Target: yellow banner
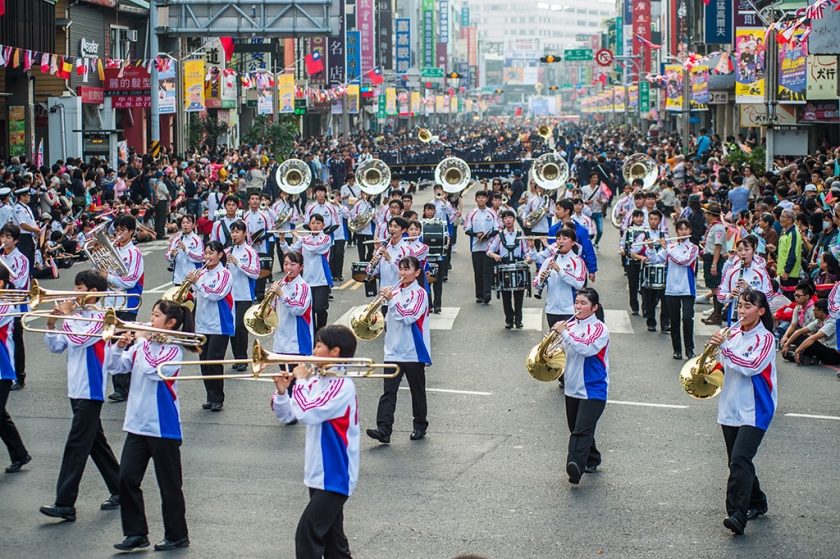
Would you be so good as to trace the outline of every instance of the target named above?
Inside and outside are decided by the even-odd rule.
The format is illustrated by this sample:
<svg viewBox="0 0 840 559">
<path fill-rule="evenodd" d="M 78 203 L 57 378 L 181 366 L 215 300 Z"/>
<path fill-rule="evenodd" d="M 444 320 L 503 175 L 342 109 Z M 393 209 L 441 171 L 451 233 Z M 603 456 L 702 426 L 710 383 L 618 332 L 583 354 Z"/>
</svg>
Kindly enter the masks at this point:
<svg viewBox="0 0 840 559">
<path fill-rule="evenodd" d="M 348 85 L 346 97 L 347 97 L 348 114 L 359 114 L 359 96 L 360 94 L 359 85 Z"/>
<path fill-rule="evenodd" d="M 386 114 L 391 115 L 397 114 L 396 93 L 396 88 L 386 88 Z"/>
<path fill-rule="evenodd" d="M 470 113 L 468 112 L 472 112 L 473 108 L 473 102 L 471 99 L 467 99 L 465 104 L 466 104 L 465 108 L 465 112 Z"/>
<path fill-rule="evenodd" d="M 420 112 L 421 97 L 420 92 L 412 91 L 410 99 L 410 110 L 413 115 L 418 115 Z"/>
<path fill-rule="evenodd" d="M 435 97 L 435 112 L 441 115 L 444 111 L 444 97 L 439 95 Z"/>
<path fill-rule="evenodd" d="M 184 104 L 186 112 L 202 112 L 206 110 L 205 94 L 204 87 L 204 60 L 187 60 L 183 62 L 184 84 Z"/>
<path fill-rule="evenodd" d="M 279 113 L 284 114 L 289 114 L 294 113 L 294 99 L 295 95 L 294 86 L 294 76 L 290 74 L 282 74 L 277 76 L 278 97 L 279 105 Z M 357 93 L 358 95 L 358 85 L 357 87 Z"/>
<path fill-rule="evenodd" d="M 665 66 L 666 92 L 666 110 L 675 111 L 682 111 L 683 87 L 683 70 L 681 64 L 670 64 Z"/>
<path fill-rule="evenodd" d="M 623 112 L 625 109 L 625 92 L 623 87 L 617 87 L 613 89 L 614 111 L 619 112 Z"/>
<path fill-rule="evenodd" d="M 762 103 L 764 99 L 764 48 L 763 44 L 764 34 L 764 28 L 735 28 L 735 50 L 736 58 L 735 62 L 736 78 L 735 88 L 736 104 L 751 103 Z"/>
<path fill-rule="evenodd" d="M 459 113 L 458 112 L 459 107 L 458 102 L 458 96 L 454 96 L 450 98 L 450 113 L 455 114 Z"/>
</svg>

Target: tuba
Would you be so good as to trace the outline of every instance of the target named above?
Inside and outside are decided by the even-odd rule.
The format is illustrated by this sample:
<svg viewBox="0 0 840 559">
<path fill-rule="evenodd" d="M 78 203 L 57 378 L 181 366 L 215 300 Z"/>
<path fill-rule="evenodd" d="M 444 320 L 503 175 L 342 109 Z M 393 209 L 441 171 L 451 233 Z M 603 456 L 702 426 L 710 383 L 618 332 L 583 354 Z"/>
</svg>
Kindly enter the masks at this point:
<svg viewBox="0 0 840 559">
<path fill-rule="evenodd" d="M 545 215 L 547 211 L 548 200 L 546 196 L 543 196 L 541 202 L 541 207 L 538 208 L 528 213 L 523 220 L 523 226 L 528 229 L 531 229 L 538 224 Z"/>
<path fill-rule="evenodd" d="M 631 184 L 634 179 L 641 178 L 644 182 L 642 189 L 647 190 L 651 189 L 657 183 L 658 177 L 658 167 L 656 162 L 649 155 L 642 153 L 636 153 L 631 155 L 626 159 L 622 168 L 622 175 L 626 183 Z"/>
<path fill-rule="evenodd" d="M 551 128 L 547 125 L 543 125 L 538 128 L 538 135 L 542 137 L 544 139 L 548 139 L 552 134 Z"/>
<path fill-rule="evenodd" d="M 418 139 L 421 143 L 429 143 L 432 139 L 432 135 L 431 131 L 425 128 L 420 128 L 417 135 Z"/>
<path fill-rule="evenodd" d="M 436 166 L 434 175 L 436 183 L 441 184 L 444 191 L 451 194 L 462 192 L 470 184 L 471 174 L 469 166 L 464 160 L 456 157 L 448 157 L 443 160 Z"/>
<path fill-rule="evenodd" d="M 372 204 L 369 204 L 367 209 L 361 214 L 349 220 L 348 221 L 348 228 L 351 232 L 355 233 L 364 229 L 372 220 L 375 216 L 375 209 Z"/>
<path fill-rule="evenodd" d="M 92 266 L 96 269 L 122 277 L 128 275 L 128 270 L 107 233 L 110 222 L 105 222 L 92 229 L 83 245 L 83 249 L 91 262 Z"/>
<path fill-rule="evenodd" d="M 544 154 L 537 158 L 534 162 L 531 169 L 533 173 L 533 177 L 537 185 L 541 187 L 545 190 L 555 190 L 561 187 L 565 187 L 569 174 L 568 163 L 559 153 L 553 152 Z"/>
<path fill-rule="evenodd" d="M 355 176 L 361 190 L 371 196 L 375 196 L 385 191 L 389 187 L 391 179 L 390 167 L 380 159 L 370 158 L 358 165 L 356 171 Z"/>
<path fill-rule="evenodd" d="M 312 177 L 312 172 L 308 165 L 304 162 L 298 159 L 289 159 L 281 164 L 278 168 L 275 175 L 276 181 L 280 189 L 291 195 L 296 195 L 302 193 L 309 187 Z"/>
</svg>

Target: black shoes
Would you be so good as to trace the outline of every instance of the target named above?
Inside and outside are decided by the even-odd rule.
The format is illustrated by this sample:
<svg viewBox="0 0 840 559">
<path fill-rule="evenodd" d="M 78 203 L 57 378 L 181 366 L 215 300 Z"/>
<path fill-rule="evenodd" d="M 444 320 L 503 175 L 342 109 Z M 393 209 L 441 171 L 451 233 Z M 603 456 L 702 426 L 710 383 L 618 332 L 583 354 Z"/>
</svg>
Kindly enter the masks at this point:
<svg viewBox="0 0 840 559">
<path fill-rule="evenodd" d="M 158 551 L 165 551 L 172 550 L 177 548 L 188 547 L 190 543 L 189 539 L 186 537 L 176 541 L 165 539 L 158 543 L 154 544 L 154 549 Z"/>
<path fill-rule="evenodd" d="M 5 468 L 5 473 L 16 473 L 20 471 L 23 466 L 31 462 L 32 458 L 28 453 L 23 459 L 17 461 L 13 461 L 9 466 Z"/>
<path fill-rule="evenodd" d="M 518 329 L 522 329 L 524 327 L 522 322 L 517 322 L 515 325 L 516 328 Z"/>
<path fill-rule="evenodd" d="M 661 328 L 661 332 L 666 333 L 670 333 L 671 329 L 670 326 L 666 326 Z"/>
<path fill-rule="evenodd" d="M 679 352 L 675 352 L 673 355 L 673 359 L 678 360 L 682 360 L 682 354 Z"/>
<path fill-rule="evenodd" d="M 768 508 L 766 504 L 760 508 L 751 508 L 747 510 L 746 519 L 749 521 L 754 520 L 760 516 L 764 515 L 768 512 Z"/>
<path fill-rule="evenodd" d="M 150 543 L 146 536 L 135 535 L 126 537 L 124 541 L 113 546 L 120 551 L 131 551 L 135 549 L 144 548 L 149 547 Z"/>
<path fill-rule="evenodd" d="M 423 431 L 419 429 L 414 429 L 412 433 L 410 435 L 410 440 L 415 441 L 423 439 L 425 436 L 425 431 Z"/>
<path fill-rule="evenodd" d="M 50 517 L 59 518 L 69 521 L 76 521 L 76 512 L 74 507 L 54 505 L 49 505 L 41 506 L 39 510 L 43 514 Z"/>
<path fill-rule="evenodd" d="M 239 363 L 241 364 L 235 364 L 232 368 L 232 370 L 240 372 L 243 372 L 247 370 L 248 365 L 243 363 Z"/>
<path fill-rule="evenodd" d="M 638 316 L 639 314 L 639 310 L 635 309 L 637 310 L 631 310 L 631 314 L 634 316 Z"/>
<path fill-rule="evenodd" d="M 656 332 L 656 327 L 654 326 L 648 326 L 647 329 L 650 332 Z"/>
<path fill-rule="evenodd" d="M 573 462 L 569 462 L 567 465 L 566 471 L 569 477 L 568 479 L 570 483 L 575 484 L 579 484 L 581 476 L 581 472 L 579 466 Z"/>
<path fill-rule="evenodd" d="M 11 391 L 17 391 L 22 389 L 25 388 L 25 381 L 16 381 L 15 380 L 10 388 Z"/>
<path fill-rule="evenodd" d="M 107 500 L 100 504 L 100 510 L 112 510 L 120 508 L 120 496 L 115 494 L 110 496 Z"/>
<path fill-rule="evenodd" d="M 598 465 L 595 465 L 591 466 L 586 466 L 584 472 L 589 474 L 598 472 L 597 471 Z"/>
<path fill-rule="evenodd" d="M 734 516 L 730 516 L 723 520 L 723 524 L 726 528 L 730 530 L 736 535 L 743 535 L 746 524 L 745 522 Z"/>
<path fill-rule="evenodd" d="M 476 297 L 476 303 L 481 303 L 483 302 L 483 298 L 479 297 Z"/>
<path fill-rule="evenodd" d="M 513 327 L 513 323 L 511 322 L 506 322 L 505 324 L 505 328 L 508 329 L 512 329 Z"/>
<path fill-rule="evenodd" d="M 223 407 L 223 403 L 212 403 L 210 409 L 213 412 L 218 412 L 222 411 Z"/>
<path fill-rule="evenodd" d="M 122 402 L 127 400 L 127 395 L 120 392 L 115 392 L 109 395 L 108 399 L 115 402 Z"/>
<path fill-rule="evenodd" d="M 696 356 L 693 350 L 686 350 L 686 357 L 689 359 L 696 357 Z"/>
<path fill-rule="evenodd" d="M 483 303 L 485 304 L 489 304 L 491 300 L 491 295 L 485 295 L 483 299 Z"/>
<path fill-rule="evenodd" d="M 202 409 L 206 410 L 210 410 L 212 406 L 213 405 L 209 402 L 204 402 L 206 403 L 202 404 Z"/>
<path fill-rule="evenodd" d="M 367 436 L 383 444 L 390 444 L 390 437 L 383 433 L 378 429 L 367 429 L 366 432 Z"/>
<path fill-rule="evenodd" d="M 441 307 L 435 307 L 432 313 L 439 314 L 442 312 Z"/>
</svg>

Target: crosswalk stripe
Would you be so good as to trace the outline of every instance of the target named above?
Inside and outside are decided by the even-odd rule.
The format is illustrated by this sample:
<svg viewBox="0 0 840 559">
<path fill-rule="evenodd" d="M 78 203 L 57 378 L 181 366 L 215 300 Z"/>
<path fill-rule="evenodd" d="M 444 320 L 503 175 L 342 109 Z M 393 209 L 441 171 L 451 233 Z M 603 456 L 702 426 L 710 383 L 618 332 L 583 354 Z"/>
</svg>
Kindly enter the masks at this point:
<svg viewBox="0 0 840 559">
<path fill-rule="evenodd" d="M 362 282 L 355 282 L 355 285 L 354 285 L 349 289 L 353 290 L 357 290 L 363 286 L 365 284 Z"/>
<path fill-rule="evenodd" d="M 461 307 L 443 307 L 440 314 L 430 314 L 430 330 L 452 330 L 456 319 Z M 364 309 L 367 305 L 356 306 L 351 308 L 335 321 L 332 323 L 344 325 L 349 327 L 350 317 L 354 312 Z"/>
</svg>

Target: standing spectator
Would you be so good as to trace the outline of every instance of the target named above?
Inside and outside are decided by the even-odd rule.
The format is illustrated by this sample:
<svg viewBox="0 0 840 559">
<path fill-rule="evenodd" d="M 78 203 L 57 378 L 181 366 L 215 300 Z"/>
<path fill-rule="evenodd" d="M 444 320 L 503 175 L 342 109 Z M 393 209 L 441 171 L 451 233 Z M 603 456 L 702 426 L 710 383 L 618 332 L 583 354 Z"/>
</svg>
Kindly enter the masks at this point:
<svg viewBox="0 0 840 559">
<path fill-rule="evenodd" d="M 154 191 L 155 207 L 155 231 L 157 239 L 166 239 L 166 230 L 167 216 L 170 198 L 170 193 L 166 183 L 162 180 L 163 174 L 161 171 L 157 171 L 155 175 Z"/>
<path fill-rule="evenodd" d="M 784 293 L 789 299 L 793 300 L 792 293 L 799 280 L 801 270 L 802 240 L 798 229 L 795 224 L 795 213 L 790 209 L 784 209 L 781 213 L 780 220 L 782 231 L 779 240 L 777 254 L 777 271 L 779 283 Z"/>
</svg>

